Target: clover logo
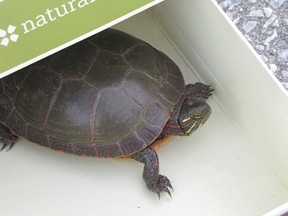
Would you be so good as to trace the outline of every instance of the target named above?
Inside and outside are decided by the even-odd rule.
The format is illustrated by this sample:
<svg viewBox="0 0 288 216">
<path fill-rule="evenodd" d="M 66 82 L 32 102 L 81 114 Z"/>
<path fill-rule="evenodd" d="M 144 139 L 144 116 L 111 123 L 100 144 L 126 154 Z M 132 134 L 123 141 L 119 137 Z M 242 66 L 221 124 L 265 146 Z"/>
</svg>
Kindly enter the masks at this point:
<svg viewBox="0 0 288 216">
<path fill-rule="evenodd" d="M 7 30 L 0 29 L 0 45 L 6 46 L 7 47 L 10 41 L 14 42 L 18 42 L 17 41 L 19 37 L 19 35 L 18 34 L 14 34 L 14 33 L 16 29 L 16 27 L 12 25 L 9 25 L 7 29 Z"/>
</svg>

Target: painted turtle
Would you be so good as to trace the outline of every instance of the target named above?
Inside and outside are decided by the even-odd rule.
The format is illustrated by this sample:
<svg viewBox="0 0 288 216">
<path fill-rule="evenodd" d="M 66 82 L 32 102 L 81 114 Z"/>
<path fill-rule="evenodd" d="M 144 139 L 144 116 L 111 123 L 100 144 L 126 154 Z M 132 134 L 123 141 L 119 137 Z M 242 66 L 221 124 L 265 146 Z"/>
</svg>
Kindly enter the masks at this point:
<svg viewBox="0 0 288 216">
<path fill-rule="evenodd" d="M 144 164 L 143 178 L 148 188 L 160 196 L 160 192 L 164 191 L 171 195 L 169 190 L 172 186 L 168 178 L 159 174 L 159 166 L 157 154 L 149 145 L 166 135 L 189 135 L 205 122 L 212 111 L 206 101 L 213 91 L 209 86 L 200 83 L 185 85 L 183 77 L 177 65 L 164 54 L 143 41 L 125 33 L 114 29 L 108 29 L 77 44 L 44 59 L 0 80 L 0 140 L 3 144 L 1 151 L 6 147 L 11 149 L 19 137 L 52 149 L 72 154 L 106 158 L 117 157 L 130 157 Z"/>
</svg>

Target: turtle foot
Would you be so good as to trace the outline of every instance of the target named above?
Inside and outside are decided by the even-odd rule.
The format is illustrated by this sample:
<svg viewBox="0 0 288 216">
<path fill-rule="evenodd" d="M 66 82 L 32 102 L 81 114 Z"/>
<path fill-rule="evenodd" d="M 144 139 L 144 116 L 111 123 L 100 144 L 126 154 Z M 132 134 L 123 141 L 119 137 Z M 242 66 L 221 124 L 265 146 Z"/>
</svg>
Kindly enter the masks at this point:
<svg viewBox="0 0 288 216">
<path fill-rule="evenodd" d="M 8 151 L 12 148 L 17 141 L 18 139 L 18 137 L 13 134 L 12 133 L 9 129 L 4 126 L 0 124 L 0 143 L 2 143 L 3 144 L 0 150 L 0 151 L 4 150 L 7 146 L 8 147 L 7 150 Z"/>
<path fill-rule="evenodd" d="M 198 82 L 194 84 L 190 84 L 186 85 L 185 90 L 186 88 L 186 94 L 188 98 L 190 97 L 192 98 L 199 97 L 207 99 L 212 95 L 214 90 L 210 85 L 206 85 Z"/>
<path fill-rule="evenodd" d="M 153 192 L 157 194 L 160 200 L 160 196 L 161 192 L 165 192 L 169 194 L 170 197 L 172 197 L 169 188 L 173 190 L 173 188 L 170 181 L 166 176 L 162 175 L 159 174 L 159 162 L 158 157 L 156 153 L 152 148 L 148 147 L 144 149 L 131 155 L 132 158 L 144 164 L 144 168 L 142 177 L 148 189 Z"/>
<path fill-rule="evenodd" d="M 149 189 L 156 193 L 157 193 L 157 194 L 160 200 L 160 196 L 161 192 L 165 192 L 169 194 L 168 195 L 172 198 L 172 197 L 171 193 L 169 189 L 172 189 L 173 191 L 173 188 L 170 181 L 166 176 L 161 175 L 160 174 L 157 182 L 156 185 L 152 188 Z"/>
<path fill-rule="evenodd" d="M 211 85 L 209 85 L 201 84 L 203 85 L 201 89 L 200 88 L 200 93 L 202 96 L 203 97 L 206 99 L 208 99 L 213 93 L 214 89 L 211 88 Z"/>
</svg>

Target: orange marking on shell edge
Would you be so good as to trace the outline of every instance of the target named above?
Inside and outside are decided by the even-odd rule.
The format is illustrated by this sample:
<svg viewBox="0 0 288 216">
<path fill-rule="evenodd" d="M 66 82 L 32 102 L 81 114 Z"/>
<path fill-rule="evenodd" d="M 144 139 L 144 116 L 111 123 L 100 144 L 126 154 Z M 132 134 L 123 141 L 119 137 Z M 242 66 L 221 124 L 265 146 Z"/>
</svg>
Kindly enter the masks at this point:
<svg viewBox="0 0 288 216">
<path fill-rule="evenodd" d="M 168 124 L 165 126 L 173 128 L 180 128 L 180 126 L 178 125 L 174 125 Z"/>
<path fill-rule="evenodd" d="M 166 143 L 167 143 L 168 139 L 170 139 L 171 136 L 167 135 L 162 139 L 160 139 L 154 142 L 151 146 L 152 149 L 156 150 L 162 146 Z"/>
<path fill-rule="evenodd" d="M 84 157 L 89 157 L 84 153 L 83 153 L 79 156 Z"/>
<path fill-rule="evenodd" d="M 64 150 L 58 149 L 55 151 L 59 152 L 64 153 Z"/>
<path fill-rule="evenodd" d="M 172 136 L 168 135 L 165 135 L 163 139 L 160 139 L 156 141 L 151 145 L 149 146 L 154 150 L 156 150 L 162 146 L 167 143 L 167 142 L 170 138 Z M 124 160 L 131 160 L 133 159 L 129 156 L 125 156 L 121 157 L 117 158 L 117 159 Z"/>
</svg>

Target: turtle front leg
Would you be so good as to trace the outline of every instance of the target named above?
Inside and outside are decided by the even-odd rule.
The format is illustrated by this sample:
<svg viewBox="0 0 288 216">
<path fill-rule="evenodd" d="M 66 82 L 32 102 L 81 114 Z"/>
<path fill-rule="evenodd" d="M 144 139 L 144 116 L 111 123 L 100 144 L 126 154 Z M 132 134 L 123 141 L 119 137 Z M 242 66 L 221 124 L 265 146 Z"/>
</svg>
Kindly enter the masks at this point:
<svg viewBox="0 0 288 216">
<path fill-rule="evenodd" d="M 18 139 L 18 137 L 13 134 L 9 129 L 0 123 L 0 143 L 3 143 L 3 145 L 1 149 L 0 150 L 1 151 L 7 147 L 8 146 L 9 146 L 7 150 L 8 151 L 12 148 L 17 141 Z"/>
<path fill-rule="evenodd" d="M 159 174 L 159 162 L 157 154 L 152 148 L 148 147 L 130 156 L 135 160 L 144 164 L 144 168 L 142 177 L 145 182 L 148 189 L 153 192 L 157 193 L 157 194 L 160 199 L 160 193 L 164 191 L 165 192 L 167 192 L 171 197 L 171 194 L 169 190 L 169 186 L 173 190 L 170 180 L 165 176 Z"/>
</svg>

